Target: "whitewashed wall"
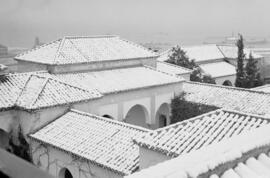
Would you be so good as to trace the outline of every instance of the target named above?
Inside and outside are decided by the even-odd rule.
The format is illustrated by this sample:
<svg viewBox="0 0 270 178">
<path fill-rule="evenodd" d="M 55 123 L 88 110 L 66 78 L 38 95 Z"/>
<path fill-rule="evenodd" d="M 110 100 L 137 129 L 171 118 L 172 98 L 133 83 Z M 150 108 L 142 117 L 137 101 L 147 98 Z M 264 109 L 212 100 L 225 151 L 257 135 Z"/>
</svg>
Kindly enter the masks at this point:
<svg viewBox="0 0 270 178">
<path fill-rule="evenodd" d="M 119 174 L 86 161 L 84 159 L 80 159 L 77 157 L 72 156 L 72 155 L 62 151 L 49 146 L 44 146 L 41 144 L 35 141 L 31 140 L 31 150 L 34 164 L 38 167 L 52 175 L 56 177 L 56 178 L 59 177 L 59 172 L 60 172 L 62 168 L 67 168 L 71 173 L 74 178 L 119 178 L 123 177 L 123 176 Z"/>
</svg>

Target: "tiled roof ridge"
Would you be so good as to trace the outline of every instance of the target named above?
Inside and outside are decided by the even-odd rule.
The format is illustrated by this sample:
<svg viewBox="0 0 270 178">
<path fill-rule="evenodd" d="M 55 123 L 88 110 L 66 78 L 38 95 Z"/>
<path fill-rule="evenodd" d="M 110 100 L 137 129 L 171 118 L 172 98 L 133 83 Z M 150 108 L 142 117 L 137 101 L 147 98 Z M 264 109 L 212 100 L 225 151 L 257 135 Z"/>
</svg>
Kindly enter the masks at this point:
<svg viewBox="0 0 270 178">
<path fill-rule="evenodd" d="M 168 73 L 165 72 L 157 69 L 157 68 L 152 67 L 147 65 L 144 65 L 142 66 L 150 70 L 151 70 L 162 73 L 166 75 L 168 75 L 172 77 L 179 78 L 181 77 L 176 77 L 175 75 Z M 183 78 L 183 80 L 184 80 L 184 79 Z M 176 83 L 177 83 L 177 82 L 176 81 Z"/>
<path fill-rule="evenodd" d="M 42 86 L 39 90 L 40 91 L 36 93 L 38 93 L 34 100 L 29 104 L 31 108 L 31 106 L 35 106 L 34 105 L 37 101 L 39 98 L 41 94 L 48 82 L 49 78 L 47 76 L 47 78 L 32 74 L 30 77 L 34 76 L 39 78 L 43 78 L 44 79 L 44 83 L 43 81 Z"/>
<path fill-rule="evenodd" d="M 89 113 L 82 111 L 80 111 L 75 109 L 71 109 L 66 113 L 71 112 L 85 116 L 94 117 L 96 119 L 101 120 L 105 120 L 107 122 L 112 123 L 116 125 L 127 127 L 137 130 L 145 132 L 148 132 L 152 130 L 145 128 L 131 124 L 116 120 L 104 117 Z"/>
<path fill-rule="evenodd" d="M 151 50 L 150 50 L 147 48 L 134 42 L 128 40 L 118 37 L 118 39 L 129 44 L 137 47 L 147 51 L 153 54 L 154 56 L 151 57 L 157 57 L 161 56 L 157 53 Z"/>
<path fill-rule="evenodd" d="M 71 39 L 86 38 L 119 38 L 119 36 L 115 35 L 88 35 L 90 36 L 87 35 L 83 36 L 85 35 L 81 36 L 65 36 L 66 39 Z"/>
<path fill-rule="evenodd" d="M 56 78 L 49 76 L 43 76 L 50 79 L 51 80 L 53 80 L 65 85 L 69 86 L 70 87 L 76 88 L 80 90 L 82 90 L 86 92 L 90 92 L 92 91 L 85 89 L 87 88 L 76 86 L 77 85 L 73 85 L 68 82 L 63 81 L 57 78 Z M 103 95 L 99 92 L 98 91 L 97 89 L 94 90 L 98 92 L 101 97 Z"/>
<path fill-rule="evenodd" d="M 191 72 L 194 70 L 192 70 L 188 68 L 187 68 L 177 65 L 166 62 L 162 61 L 157 61 L 157 62 L 169 65 L 175 67 L 180 68 L 184 70 L 188 70 L 186 71 Z"/>
<path fill-rule="evenodd" d="M 62 49 L 65 39 L 65 37 L 64 37 L 59 40 L 61 40 L 59 45 L 58 46 L 58 47 L 53 59 L 53 63 L 58 63 L 57 60 L 56 60 L 59 55 L 60 51 L 60 49 Z"/>
<path fill-rule="evenodd" d="M 178 122 L 165 127 L 160 128 L 152 131 L 155 132 L 156 132 L 168 129 L 179 125 L 189 123 L 187 122 L 192 122 L 198 119 L 200 119 L 206 116 L 222 112 L 224 112 L 224 109 L 220 108 L 222 109 L 219 109 L 212 111 L 196 116 L 189 119 Z"/>
<path fill-rule="evenodd" d="M 222 111 L 230 113 L 237 114 L 241 116 L 246 116 L 253 117 L 259 119 L 264 119 L 270 122 L 270 117 L 265 116 L 251 113 L 249 113 L 241 111 L 229 109 L 221 108 Z"/>
<path fill-rule="evenodd" d="M 29 49 L 15 56 L 14 59 L 19 59 L 20 56 L 27 54 L 33 51 L 37 50 L 41 48 L 52 44 L 58 42 L 62 40 L 62 38 L 56 40 L 54 40 L 48 43 L 47 43 L 40 45 L 37 46 L 31 49 Z"/>
<path fill-rule="evenodd" d="M 23 92 L 27 85 L 27 84 L 30 80 L 32 75 L 30 74 L 25 82 L 23 87 L 20 92 L 20 93 L 16 99 L 13 105 L 14 106 L 16 106 L 14 107 L 18 106 L 18 101 L 20 98 Z"/>
<path fill-rule="evenodd" d="M 265 94 L 269 95 L 270 97 L 270 93 L 269 93 L 262 91 L 251 90 L 246 88 L 241 88 L 232 86 L 228 86 L 213 84 L 205 83 L 190 81 L 185 81 L 184 83 L 199 85 L 212 87 L 221 88 L 231 89 L 233 90 L 244 91 L 252 93 Z"/>
<path fill-rule="evenodd" d="M 70 42 L 74 47 L 81 55 L 81 56 L 87 60 L 88 61 L 89 61 L 89 57 L 82 52 L 74 43 L 72 40 L 68 39 Z"/>
</svg>

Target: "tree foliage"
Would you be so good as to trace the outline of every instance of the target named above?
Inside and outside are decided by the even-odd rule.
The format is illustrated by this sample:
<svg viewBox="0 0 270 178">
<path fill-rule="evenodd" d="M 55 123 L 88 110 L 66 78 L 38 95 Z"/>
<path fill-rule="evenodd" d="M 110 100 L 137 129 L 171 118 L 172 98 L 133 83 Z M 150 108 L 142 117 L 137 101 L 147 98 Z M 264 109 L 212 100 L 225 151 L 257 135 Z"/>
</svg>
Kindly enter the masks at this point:
<svg viewBox="0 0 270 178">
<path fill-rule="evenodd" d="M 259 68 L 257 66 L 258 61 L 254 59 L 254 58 L 250 52 L 249 57 L 245 68 L 246 72 L 246 84 L 245 88 L 251 88 L 255 87 L 260 86 L 264 83 L 263 82 L 260 75 L 259 70 Z"/>
<path fill-rule="evenodd" d="M 188 56 L 187 56 L 185 51 L 183 50 L 178 46 L 174 47 L 173 47 L 170 56 L 169 54 L 169 58 L 166 62 L 180 66 L 193 70 L 193 69 L 198 67 L 195 62 L 194 60 L 189 60 Z"/>
<path fill-rule="evenodd" d="M 239 38 L 236 44 L 238 49 L 237 62 L 236 77 L 235 86 L 238 87 L 245 87 L 246 85 L 246 75 L 244 69 L 244 59 L 245 61 L 244 44 L 243 37 L 240 33 L 239 36 Z"/>
<path fill-rule="evenodd" d="M 189 102 L 185 100 L 185 93 L 183 93 L 175 97 L 171 100 L 171 124 L 186 120 L 199 115 L 212 111 L 218 109 L 217 107 L 213 106 L 204 105 L 195 103 Z"/>
<path fill-rule="evenodd" d="M 170 56 L 169 54 L 169 58 L 166 62 L 183 67 L 193 70 L 190 76 L 190 80 L 193 81 L 204 83 L 210 83 L 215 84 L 215 80 L 209 75 L 207 75 L 203 74 L 198 65 L 196 64 L 194 59 L 190 60 L 185 51 L 183 50 L 178 46 L 174 47 L 173 47 Z"/>
<path fill-rule="evenodd" d="M 251 88 L 263 85 L 263 81 L 262 81 L 257 63 L 259 62 L 253 58 L 251 52 L 247 60 L 247 62 L 245 66 L 244 62 L 246 59 L 246 57 L 244 51 L 244 42 L 243 37 L 240 33 L 239 35 L 239 39 L 236 44 L 238 49 L 237 65 L 237 69 L 235 85 L 237 87 L 247 88 Z"/>
<path fill-rule="evenodd" d="M 32 161 L 30 154 L 30 147 L 28 143 L 24 137 L 24 136 L 20 127 L 19 126 L 18 139 L 18 143 L 14 143 L 13 139 L 11 138 L 9 142 L 10 148 L 9 147 L 8 151 L 21 158 L 29 162 L 33 162 Z"/>
</svg>

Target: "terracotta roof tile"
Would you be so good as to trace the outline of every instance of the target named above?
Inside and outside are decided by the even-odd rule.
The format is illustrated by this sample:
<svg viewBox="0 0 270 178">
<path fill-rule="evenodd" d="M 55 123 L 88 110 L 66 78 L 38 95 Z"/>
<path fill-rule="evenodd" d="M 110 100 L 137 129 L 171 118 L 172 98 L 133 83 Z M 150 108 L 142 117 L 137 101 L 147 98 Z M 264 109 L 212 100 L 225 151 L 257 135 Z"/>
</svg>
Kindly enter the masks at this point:
<svg viewBox="0 0 270 178">
<path fill-rule="evenodd" d="M 40 142 L 51 145 L 61 150 L 63 150 L 90 161 L 100 166 L 103 166 L 120 174 L 127 175 L 138 169 L 139 163 L 139 147 L 135 144 L 133 142 L 131 138 L 142 134 L 150 130 L 146 129 L 121 122 L 106 118 L 74 110 L 72 110 L 51 123 L 32 134 L 30 134 L 30 138 L 34 139 Z"/>
<path fill-rule="evenodd" d="M 95 88 L 103 94 L 132 90 L 142 88 L 156 86 L 165 85 L 180 82 L 184 80 L 184 79 L 160 72 L 152 68 L 148 67 L 129 67 L 131 68 L 126 68 L 106 70 L 102 71 L 91 72 L 75 73 L 55 74 L 56 77 L 64 81 L 69 82 L 74 85 L 86 88 Z"/>
<path fill-rule="evenodd" d="M 41 73 L 22 73 L 18 74 L 1 75 L 5 76 L 0 83 L 0 95 L 3 95 L 0 99 L 1 109 L 7 109 L 13 107 L 18 107 L 24 109 L 36 109 L 64 104 L 89 100 L 101 97 L 101 94 L 93 90 L 88 90 L 74 86 L 53 78 L 49 77 L 49 73 L 45 75 Z"/>
<path fill-rule="evenodd" d="M 20 60 L 46 64 L 53 64 L 58 65 L 62 64 L 85 63 L 102 61 L 113 60 L 120 60 L 136 58 L 148 58 L 157 57 L 157 54 L 141 46 L 131 42 L 122 39 L 116 36 L 97 36 L 95 37 L 65 37 L 62 39 L 55 41 L 51 43 L 40 46 L 34 49 L 21 54 L 15 57 L 15 59 Z"/>
<path fill-rule="evenodd" d="M 175 65 L 168 63 L 167 62 L 157 61 L 157 70 L 170 74 L 174 75 L 178 75 L 187 74 L 192 72 L 192 70 L 190 70 L 190 69 Z"/>
<path fill-rule="evenodd" d="M 183 90 L 185 93 L 185 100 L 192 102 L 197 103 L 214 106 L 221 108 L 224 108 L 232 110 L 236 110 L 249 113 L 261 115 L 270 115 L 270 94 L 265 92 L 255 91 L 248 89 L 233 87 L 217 85 L 193 82 L 184 82 L 183 86 Z"/>
<path fill-rule="evenodd" d="M 239 134 L 247 130 L 251 130 L 262 126 L 268 124 L 270 120 L 266 119 L 262 117 L 250 115 L 233 111 L 223 110 L 219 110 L 210 112 L 185 121 L 174 124 L 145 134 L 141 137 L 137 137 L 134 141 L 140 145 L 149 149 L 158 151 L 167 155 L 175 157 L 181 154 L 188 153 L 206 146 L 234 136 Z"/>
</svg>

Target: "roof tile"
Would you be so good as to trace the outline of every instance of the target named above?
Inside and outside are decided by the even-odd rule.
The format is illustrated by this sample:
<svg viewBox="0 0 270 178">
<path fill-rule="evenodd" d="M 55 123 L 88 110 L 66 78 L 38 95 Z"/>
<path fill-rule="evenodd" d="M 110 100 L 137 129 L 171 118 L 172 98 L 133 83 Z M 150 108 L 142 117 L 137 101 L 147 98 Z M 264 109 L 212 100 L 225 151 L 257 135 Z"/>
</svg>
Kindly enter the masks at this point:
<svg viewBox="0 0 270 178">
<path fill-rule="evenodd" d="M 30 138 L 53 146 L 61 150 L 67 151 L 75 155 L 88 160 L 98 165 L 103 166 L 111 170 L 124 175 L 130 174 L 138 168 L 139 164 L 139 147 L 135 144 L 133 142 L 131 138 L 142 134 L 150 130 L 146 129 L 121 122 L 106 118 L 74 110 L 73 109 L 51 123 L 32 134 L 30 134 Z"/>
</svg>

